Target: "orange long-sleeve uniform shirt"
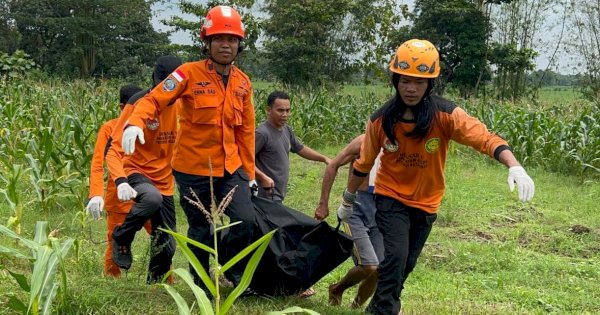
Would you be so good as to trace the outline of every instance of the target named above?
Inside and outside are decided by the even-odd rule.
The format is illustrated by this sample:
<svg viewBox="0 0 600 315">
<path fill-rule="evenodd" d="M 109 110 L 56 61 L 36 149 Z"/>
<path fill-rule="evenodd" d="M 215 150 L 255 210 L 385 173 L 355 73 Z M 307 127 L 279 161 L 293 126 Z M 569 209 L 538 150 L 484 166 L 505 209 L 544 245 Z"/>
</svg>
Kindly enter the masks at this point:
<svg viewBox="0 0 600 315">
<path fill-rule="evenodd" d="M 227 87 L 209 59 L 183 64 L 166 79 L 136 104 L 135 109 L 129 118 L 128 124 L 138 126 L 147 132 L 146 121 L 165 109 L 167 105 L 178 99 L 182 101 L 179 121 L 181 130 L 177 135 L 172 164 L 174 170 L 187 174 L 205 176 L 211 175 L 209 168 L 209 157 L 212 164 L 212 176 L 223 177 L 225 170 L 232 175 L 241 165 L 250 179 L 254 179 L 255 116 L 252 95 L 252 87 L 249 78 L 235 66 L 231 66 Z"/>
<path fill-rule="evenodd" d="M 104 166 L 105 156 L 107 152 L 111 134 L 119 118 L 105 122 L 101 127 L 98 133 L 92 158 L 89 182 L 90 188 L 89 198 L 96 196 L 104 196 L 105 202 L 105 208 L 107 212 L 125 213 L 129 212 L 133 203 L 131 202 L 120 202 L 117 197 L 116 187 L 112 178 L 109 178 L 106 189 L 106 193 L 104 190 Z"/>
<path fill-rule="evenodd" d="M 128 156 L 123 153 L 121 142 L 124 129 L 134 110 L 140 104 L 136 101 L 134 105 L 127 104 L 123 110 L 114 128 L 112 135 L 112 144 L 106 157 L 111 177 L 115 179 L 116 186 L 126 181 L 126 177 L 135 173 L 141 174 L 150 179 L 163 196 L 172 196 L 174 189 L 174 181 L 170 164 L 172 158 L 175 141 L 177 134 L 177 104 L 173 103 L 159 111 L 155 109 L 151 116 L 145 121 L 144 132 L 145 144 L 137 143 L 134 153 Z"/>
<path fill-rule="evenodd" d="M 470 116 L 462 109 L 439 97 L 432 97 L 432 100 L 440 109 L 436 116 L 436 120 L 431 128 L 430 133 L 422 140 L 409 137 L 404 135 L 415 127 L 415 123 L 401 121 L 395 124 L 394 131 L 397 145 L 392 144 L 385 134 L 382 124 L 383 120 L 382 111 L 378 111 L 373 114 L 367 124 L 365 139 L 361 147 L 360 158 L 354 162 L 353 166 L 355 170 L 361 173 L 368 173 L 382 147 L 381 164 L 376 176 L 375 185 L 375 193 L 395 199 L 408 206 L 420 209 L 430 213 L 436 213 L 439 207 L 445 191 L 445 182 L 444 171 L 448 148 L 450 140 L 473 147 L 474 149 L 497 159 L 501 151 L 509 148 L 507 142 L 498 136 L 488 131 L 486 126 L 475 118 Z"/>
</svg>

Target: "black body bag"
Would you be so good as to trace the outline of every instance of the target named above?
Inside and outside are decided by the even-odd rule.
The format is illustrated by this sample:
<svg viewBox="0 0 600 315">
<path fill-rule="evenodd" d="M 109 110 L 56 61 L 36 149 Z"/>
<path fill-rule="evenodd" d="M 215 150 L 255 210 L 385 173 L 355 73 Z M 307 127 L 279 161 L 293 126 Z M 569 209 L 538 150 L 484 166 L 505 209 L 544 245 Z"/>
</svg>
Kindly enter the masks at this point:
<svg viewBox="0 0 600 315">
<path fill-rule="evenodd" d="M 272 230 L 277 229 L 254 274 L 250 287 L 257 293 L 271 296 L 290 295 L 301 293 L 310 287 L 346 260 L 351 254 L 353 247 L 353 241 L 349 236 L 339 231 L 339 225 L 335 228 L 330 227 L 326 222 L 322 222 L 310 217 L 305 214 L 268 199 L 252 197 L 255 214 L 255 222 L 254 239 L 256 240 Z M 221 244 L 220 248 L 224 248 L 228 244 Z"/>
</svg>

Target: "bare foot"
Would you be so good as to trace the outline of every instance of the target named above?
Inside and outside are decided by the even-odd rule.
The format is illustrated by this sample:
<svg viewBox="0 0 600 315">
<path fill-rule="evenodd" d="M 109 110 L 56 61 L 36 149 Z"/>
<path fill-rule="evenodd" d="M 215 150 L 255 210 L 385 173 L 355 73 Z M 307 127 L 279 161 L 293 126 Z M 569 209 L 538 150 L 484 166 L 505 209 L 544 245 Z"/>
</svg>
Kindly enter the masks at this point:
<svg viewBox="0 0 600 315">
<path fill-rule="evenodd" d="M 316 292 L 314 289 L 314 288 L 311 287 L 298 295 L 300 296 L 298 297 L 303 298 L 307 298 L 317 293 Z"/>
<path fill-rule="evenodd" d="M 335 306 L 339 306 L 341 303 L 342 299 L 343 291 L 339 292 L 337 290 L 337 285 L 334 283 L 329 286 L 329 304 Z"/>
</svg>

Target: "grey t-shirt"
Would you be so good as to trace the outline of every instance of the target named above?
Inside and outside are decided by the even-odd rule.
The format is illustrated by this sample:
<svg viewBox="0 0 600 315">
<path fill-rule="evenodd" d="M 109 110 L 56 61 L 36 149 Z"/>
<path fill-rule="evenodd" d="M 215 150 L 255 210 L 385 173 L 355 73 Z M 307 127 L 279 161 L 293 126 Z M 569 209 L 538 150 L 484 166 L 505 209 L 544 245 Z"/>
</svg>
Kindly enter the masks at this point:
<svg viewBox="0 0 600 315">
<path fill-rule="evenodd" d="M 290 127 L 287 124 L 281 131 L 272 126 L 270 122 L 265 121 L 256 129 L 255 150 L 255 166 L 276 182 L 273 194 L 272 199 L 277 200 L 282 200 L 286 197 L 289 175 L 289 151 L 296 153 L 303 149 L 304 145 L 294 134 Z M 271 196 L 261 187 L 259 187 L 258 195 L 271 200 Z"/>
</svg>

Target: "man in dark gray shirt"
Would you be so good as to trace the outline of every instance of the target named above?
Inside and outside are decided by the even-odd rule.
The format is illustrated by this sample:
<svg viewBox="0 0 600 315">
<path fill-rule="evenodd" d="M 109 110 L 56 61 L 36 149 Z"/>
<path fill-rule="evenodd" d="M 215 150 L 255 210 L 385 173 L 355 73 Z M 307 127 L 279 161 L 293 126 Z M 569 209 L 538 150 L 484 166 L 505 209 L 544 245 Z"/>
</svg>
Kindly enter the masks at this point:
<svg viewBox="0 0 600 315">
<path fill-rule="evenodd" d="M 260 126 L 256 128 L 255 147 L 255 168 L 256 178 L 258 182 L 258 196 L 282 203 L 287 193 L 287 187 L 289 176 L 289 151 L 295 153 L 306 159 L 310 160 L 324 162 L 327 166 L 331 160 L 325 156 L 303 144 L 295 135 L 287 123 L 291 110 L 289 95 L 281 91 L 274 91 L 267 97 L 267 106 L 266 110 L 267 120 L 262 122 Z M 312 287 L 298 295 L 301 297 L 308 297 L 316 293 Z"/>
<path fill-rule="evenodd" d="M 323 162 L 329 165 L 330 159 L 305 145 L 296 137 L 287 123 L 291 110 L 290 100 L 288 95 L 284 92 L 280 91 L 274 91 L 268 96 L 266 109 L 267 119 L 256 129 L 255 148 L 255 154 L 256 176 L 259 186 L 258 192 L 259 196 L 281 202 L 283 201 L 286 195 L 289 176 L 289 151 L 295 153 L 306 159 Z"/>
</svg>

